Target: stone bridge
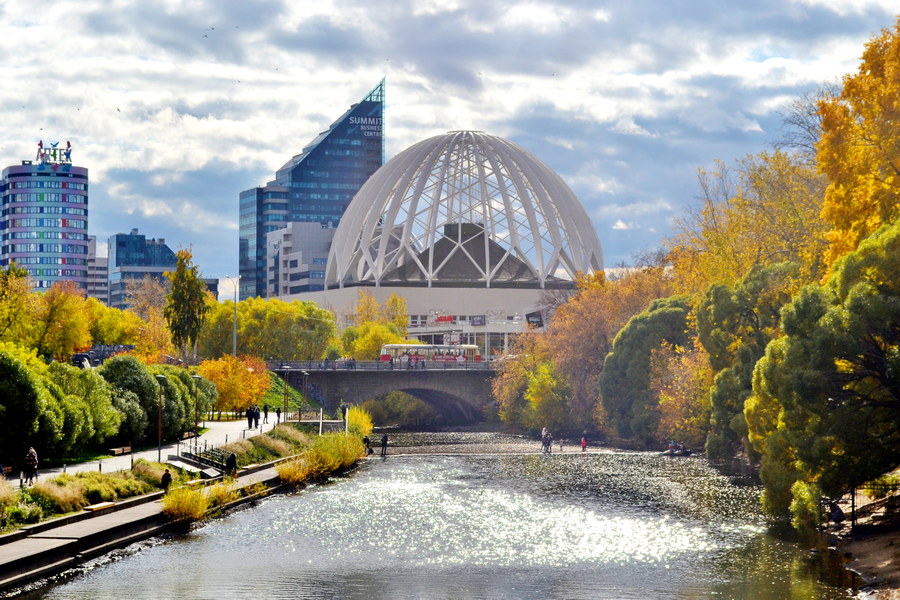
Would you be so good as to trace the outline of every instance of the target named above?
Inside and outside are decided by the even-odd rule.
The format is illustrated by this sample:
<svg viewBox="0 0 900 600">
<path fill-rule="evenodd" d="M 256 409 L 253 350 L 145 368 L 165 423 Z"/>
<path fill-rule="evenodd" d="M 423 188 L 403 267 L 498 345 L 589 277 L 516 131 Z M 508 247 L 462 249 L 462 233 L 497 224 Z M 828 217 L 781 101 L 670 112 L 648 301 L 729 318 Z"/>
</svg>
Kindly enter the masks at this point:
<svg viewBox="0 0 900 600">
<path fill-rule="evenodd" d="M 342 402 L 358 404 L 393 391 L 405 392 L 429 404 L 450 423 L 466 423 L 481 420 L 484 406 L 493 402 L 490 383 L 495 371 L 489 365 L 480 363 L 458 365 L 437 363 L 426 369 L 392 369 L 385 363 L 356 363 L 331 367 L 320 363 L 296 362 L 269 362 L 268 367 L 297 390 L 318 391 L 324 400 L 326 411 L 333 412 Z"/>
</svg>

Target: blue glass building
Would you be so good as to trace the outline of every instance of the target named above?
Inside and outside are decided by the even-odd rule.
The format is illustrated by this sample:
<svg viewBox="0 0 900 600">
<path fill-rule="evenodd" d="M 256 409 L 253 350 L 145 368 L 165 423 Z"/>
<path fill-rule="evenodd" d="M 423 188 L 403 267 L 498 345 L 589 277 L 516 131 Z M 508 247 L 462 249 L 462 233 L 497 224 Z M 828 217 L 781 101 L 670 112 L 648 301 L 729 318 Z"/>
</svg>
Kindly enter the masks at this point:
<svg viewBox="0 0 900 600">
<path fill-rule="evenodd" d="M 267 288 L 266 255 L 266 234 L 294 222 L 317 222 L 325 226 L 336 226 L 353 197 L 366 180 L 383 164 L 384 155 L 383 134 L 384 84 L 383 79 L 362 101 L 352 106 L 337 120 L 276 172 L 275 179 L 266 185 L 240 192 L 239 253 L 240 298 L 265 297 Z"/>
<path fill-rule="evenodd" d="M 163 281 L 165 272 L 175 270 L 177 263 L 177 257 L 162 238 L 149 240 L 135 228 L 128 234 L 121 233 L 110 236 L 108 245 L 109 306 L 121 309 L 127 308 L 126 295 L 126 282 L 130 279 L 142 279 L 148 276 Z"/>
</svg>

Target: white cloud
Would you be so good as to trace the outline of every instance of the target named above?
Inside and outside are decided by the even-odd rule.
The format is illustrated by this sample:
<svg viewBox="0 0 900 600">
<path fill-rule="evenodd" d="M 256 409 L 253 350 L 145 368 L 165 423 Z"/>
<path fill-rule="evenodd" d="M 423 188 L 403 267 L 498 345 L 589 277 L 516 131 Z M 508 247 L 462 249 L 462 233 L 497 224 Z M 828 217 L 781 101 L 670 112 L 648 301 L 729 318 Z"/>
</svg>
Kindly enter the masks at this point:
<svg viewBox="0 0 900 600">
<path fill-rule="evenodd" d="M 60 0 L 37 18 L 29 3 L 5 2 L 0 52 L 15 59 L 0 62 L 0 78 L 16 83 L 4 90 L 0 128 L 0 167 L 32 159 L 38 139 L 72 140 L 76 164 L 90 167 L 92 234 L 160 228 L 175 246 L 194 244 L 196 261 L 211 275 L 235 271 L 237 257 L 237 194 L 272 178 L 274 171 L 387 75 L 386 145 L 388 158 L 417 141 L 453 129 L 472 128 L 511 138 L 556 167 L 586 206 L 597 227 L 636 232 L 612 247 L 604 240 L 609 263 L 632 254 L 640 232 L 666 236 L 665 219 L 678 212 L 695 194 L 694 169 L 715 159 L 727 161 L 761 150 L 776 136 L 774 115 L 796 96 L 857 69 L 866 39 L 896 22 L 894 1 L 796 0 L 766 8 L 737 5 L 727 14 L 650 1 L 589 3 L 589 7 L 551 0 L 499 4 L 465 0 L 285 3 L 186 1 L 168 0 L 150 5 L 134 0 Z"/>
</svg>

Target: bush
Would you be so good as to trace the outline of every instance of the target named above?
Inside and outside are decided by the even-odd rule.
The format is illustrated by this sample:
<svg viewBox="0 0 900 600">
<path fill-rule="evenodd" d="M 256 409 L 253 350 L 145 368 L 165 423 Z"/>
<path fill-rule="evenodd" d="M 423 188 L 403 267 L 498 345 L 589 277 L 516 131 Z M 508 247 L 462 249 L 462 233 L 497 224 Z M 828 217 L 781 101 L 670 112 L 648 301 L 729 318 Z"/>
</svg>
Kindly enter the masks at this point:
<svg viewBox="0 0 900 600">
<path fill-rule="evenodd" d="M 167 467 L 160 463 L 152 463 L 144 459 L 137 459 L 133 464 L 132 473 L 138 478 L 150 484 L 154 487 L 159 487 L 162 476 Z"/>
<path fill-rule="evenodd" d="M 280 424 L 267 434 L 271 437 L 285 441 L 298 448 L 308 445 L 309 441 L 309 436 L 295 426 L 290 424 Z"/>
<path fill-rule="evenodd" d="M 816 484 L 797 481 L 791 487 L 793 499 L 790 505 L 792 526 L 800 532 L 813 531 L 820 523 L 822 518 L 819 501 L 822 495 L 821 489 Z"/>
<path fill-rule="evenodd" d="M 290 444 L 282 440 L 276 439 L 266 434 L 263 434 L 249 438 L 252 444 L 270 454 L 274 458 L 286 457 L 293 453 L 293 449 Z"/>
<path fill-rule="evenodd" d="M 22 503 L 11 506 L 7 509 L 6 516 L 6 523 L 12 523 L 31 524 L 36 523 L 42 520 L 44 516 L 43 509 L 38 504 L 32 503 Z"/>
<path fill-rule="evenodd" d="M 321 465 L 308 457 L 304 456 L 288 461 L 280 463 L 276 466 L 276 470 L 282 482 L 288 485 L 298 486 L 308 481 L 317 477 L 321 474 Z"/>
<path fill-rule="evenodd" d="M 177 522 L 194 522 L 203 518 L 210 505 L 210 501 L 203 489 L 196 489 L 189 487 L 180 487 L 173 490 L 164 496 L 162 502 L 162 512 L 170 519 Z"/>
<path fill-rule="evenodd" d="M 62 475 L 53 479 L 45 481 L 40 481 L 31 488 L 30 493 L 35 502 L 42 508 L 45 514 L 63 514 L 81 510 L 90 503 L 80 486 L 68 485 L 72 476 Z"/>
<path fill-rule="evenodd" d="M 217 507 L 239 499 L 241 495 L 239 491 L 235 489 L 233 478 L 225 478 L 220 482 L 207 487 L 205 492 L 209 502 L 210 507 Z"/>
<path fill-rule="evenodd" d="M 0 517 L 6 514 L 7 510 L 19 502 L 19 497 L 15 486 L 11 482 L 0 476 Z"/>
<path fill-rule="evenodd" d="M 368 412 L 362 408 L 357 406 L 350 406 L 348 413 L 348 431 L 360 437 L 368 436 L 373 431 L 373 424 L 372 419 Z"/>
</svg>

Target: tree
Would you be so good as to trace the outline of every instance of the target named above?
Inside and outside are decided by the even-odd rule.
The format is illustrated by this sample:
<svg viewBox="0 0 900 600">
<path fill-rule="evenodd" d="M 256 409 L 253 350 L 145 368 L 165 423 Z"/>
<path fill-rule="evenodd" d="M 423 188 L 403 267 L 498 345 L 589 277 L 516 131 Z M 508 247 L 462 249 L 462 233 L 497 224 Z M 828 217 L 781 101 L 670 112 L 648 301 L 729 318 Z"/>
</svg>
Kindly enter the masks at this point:
<svg viewBox="0 0 900 600">
<path fill-rule="evenodd" d="M 141 278 L 126 278 L 125 283 L 125 298 L 130 310 L 146 321 L 150 320 L 152 313 L 162 313 L 164 309 L 171 284 L 168 279 L 159 279 L 148 274 Z"/>
<path fill-rule="evenodd" d="M 384 344 L 414 342 L 410 340 L 406 340 L 388 325 L 371 322 L 366 322 L 357 327 L 358 333 L 349 349 L 345 348 L 346 354 L 358 360 L 377 360 L 380 355 L 380 350 Z"/>
<path fill-rule="evenodd" d="M 797 157 L 780 152 L 748 156 L 732 169 L 720 163 L 715 170 L 699 172 L 702 193 L 702 207 L 675 222 L 676 235 L 665 242 L 672 266 L 676 290 L 685 293 L 699 294 L 713 283 L 731 285 L 742 279 L 754 265 L 765 265 L 788 261 L 798 263 L 806 280 L 817 280 L 825 268 L 821 258 L 823 246 L 820 238 L 828 226 L 820 216 L 825 181 Z"/>
<path fill-rule="evenodd" d="M 177 252 L 176 271 L 164 273 L 171 283 L 171 290 L 167 296 L 164 314 L 175 346 L 182 350 L 182 354 L 186 359 L 195 344 L 202 328 L 208 311 L 206 284 L 199 275 L 199 267 L 192 264 L 192 255 L 190 250 L 182 249 Z"/>
<path fill-rule="evenodd" d="M 116 435 L 125 416 L 122 412 L 115 408 L 111 386 L 94 370 L 77 368 L 65 363 L 55 362 L 48 367 L 50 375 L 63 394 L 74 399 L 83 404 L 87 411 L 86 418 L 87 422 L 86 433 L 90 433 L 85 442 L 92 445 L 97 446 Z"/>
<path fill-rule="evenodd" d="M 529 373 L 525 395 L 528 405 L 526 424 L 533 429 L 547 427 L 554 431 L 565 430 L 571 430 L 571 422 L 568 417 L 570 392 L 567 387 L 553 372 L 553 364 L 549 362 L 541 362 L 535 370 Z"/>
<path fill-rule="evenodd" d="M 105 361 L 103 365 L 98 369 L 98 373 L 114 388 L 114 395 L 120 399 L 114 402 L 119 409 L 126 413 L 127 425 L 135 436 L 131 441 L 137 442 L 154 439 L 156 435 L 157 416 L 159 397 L 159 387 L 146 366 L 133 356 L 119 355 Z M 128 416 L 132 408 L 127 405 L 136 398 L 145 418 L 135 418 Z M 135 431 L 135 427 L 140 422 L 145 423 L 144 430 Z"/>
<path fill-rule="evenodd" d="M 39 416 L 43 413 L 46 402 L 45 392 L 26 364 L 7 350 L 0 348 L 0 419 L 8 425 L 0 429 L 0 454 L 5 457 L 22 457 L 29 446 L 35 444 L 34 438 L 39 426 Z M 15 426 L 9 425 L 15 422 Z"/>
<path fill-rule="evenodd" d="M 825 101 L 840 92 L 836 84 L 827 84 L 813 92 L 805 92 L 789 104 L 786 110 L 778 112 L 781 117 L 781 136 L 773 145 L 776 150 L 796 153 L 802 164 L 815 167 L 816 162 L 816 147 L 822 136 L 822 116 L 819 110 L 820 102 Z"/>
<path fill-rule="evenodd" d="M 707 290 L 696 309 L 698 337 L 707 352 L 715 377 L 711 391 L 711 410 L 709 434 L 706 443 L 707 454 L 716 459 L 731 456 L 743 446 L 747 433 L 744 415 L 744 404 L 752 390 L 752 375 L 755 364 L 763 356 L 767 344 L 780 335 L 780 310 L 789 300 L 799 285 L 799 267 L 793 263 L 781 263 L 767 266 L 757 265 L 736 285 L 713 284 Z"/>
<path fill-rule="evenodd" d="M 214 410 L 223 411 L 243 411 L 260 400 L 269 388 L 271 381 L 264 362 L 256 358 L 245 355 L 237 357 L 226 355 L 219 359 L 202 361 L 197 370 L 201 375 L 215 384 L 218 394 Z"/>
<path fill-rule="evenodd" d="M 120 344 L 132 344 L 139 339 L 141 332 L 148 326 L 137 314 L 129 310 L 121 310 L 107 306 L 95 298 L 87 298 L 86 307 L 90 315 L 91 326 L 90 331 L 93 344 L 115 345 Z"/>
<path fill-rule="evenodd" d="M 299 301 L 285 302 L 279 299 L 251 298 L 238 303 L 238 353 L 248 354 L 282 360 L 315 360 L 320 358 L 335 334 L 333 315 L 310 301 Z M 234 305 L 230 300 L 223 303 L 210 302 L 209 317 L 199 340 L 199 349 L 202 356 L 213 358 L 232 353 L 233 341 Z"/>
<path fill-rule="evenodd" d="M 30 297 L 31 311 L 34 318 L 32 331 L 29 342 L 41 356 L 65 361 L 79 348 L 89 347 L 91 343 L 90 330 L 90 316 L 83 293 L 72 281 L 61 281 L 53 284 L 46 293 L 34 294 Z"/>
<path fill-rule="evenodd" d="M 650 387 L 651 353 L 664 342 L 679 346 L 686 346 L 689 342 L 687 322 L 691 307 L 687 296 L 674 296 L 669 298 L 654 300 L 645 311 L 631 318 L 614 339 L 612 351 L 607 355 L 600 381 L 603 406 L 609 419 L 610 424 L 621 437 L 640 440 L 648 445 L 654 442 L 659 420 L 659 404 Z"/>
<path fill-rule="evenodd" d="M 554 372 L 573 395 L 568 406 L 570 427 L 577 430 L 589 429 L 595 420 L 596 409 L 599 401 L 598 381 L 606 356 L 612 348 L 612 339 L 631 317 L 641 312 L 653 300 L 671 294 L 671 283 L 662 268 L 648 267 L 628 270 L 622 277 L 608 282 L 601 272 L 579 278 L 577 295 L 557 308 L 541 341 L 547 357 L 554 365 Z"/>
<path fill-rule="evenodd" d="M 409 319 L 406 302 L 404 297 L 391 293 L 386 300 L 383 311 L 383 317 L 386 323 L 394 325 L 398 331 L 399 335 L 404 338 L 407 334 L 407 330 Z"/>
<path fill-rule="evenodd" d="M 502 422 L 521 427 L 529 427 L 528 401 L 525 396 L 530 374 L 536 371 L 539 364 L 546 360 L 540 333 L 526 332 L 511 341 L 510 358 L 497 362 L 495 375 L 491 382 L 493 398 L 497 401 L 499 415 Z"/>
<path fill-rule="evenodd" d="M 710 388 L 713 377 L 708 355 L 696 339 L 686 348 L 665 343 L 652 352 L 650 387 L 653 394 L 658 398 L 660 418 L 656 434 L 658 439 L 682 441 L 694 449 L 705 443 L 709 424 L 710 406 Z"/>
<path fill-rule="evenodd" d="M 779 476 L 780 486 L 766 480 L 766 492 L 774 498 L 790 498 L 785 489 L 794 489 L 793 480 L 816 485 L 826 494 L 834 496 L 900 465 L 900 324 L 900 219 L 864 240 L 857 249 L 837 261 L 826 284 L 806 286 L 782 311 L 783 337 L 770 344 L 754 375 L 754 403 L 747 406 L 747 417 L 755 443 L 763 450 L 763 465 Z M 773 510 L 785 514 L 785 500 L 772 504 Z"/>
<path fill-rule="evenodd" d="M 896 201 L 900 192 L 900 62 L 900 17 L 893 30 L 883 30 L 866 45 L 858 71 L 845 77 L 840 95 L 832 94 L 818 104 L 822 122 L 822 135 L 817 147 L 818 168 L 829 178 L 822 214 L 832 227 L 826 236 L 830 244 L 826 256 L 827 264 L 832 264 L 840 256 L 855 249 L 863 239 L 884 224 L 891 223 L 900 216 L 900 204 Z"/>
<path fill-rule="evenodd" d="M 353 322 L 357 325 L 367 322 L 378 322 L 382 320 L 383 314 L 375 297 L 364 287 L 358 288 L 358 296 L 356 310 Z"/>
<path fill-rule="evenodd" d="M 30 315 L 28 309 L 30 290 L 27 271 L 16 266 L 15 262 L 10 262 L 9 266 L 0 270 L 0 340 L 16 341 L 21 339 L 30 326 Z"/>
</svg>

